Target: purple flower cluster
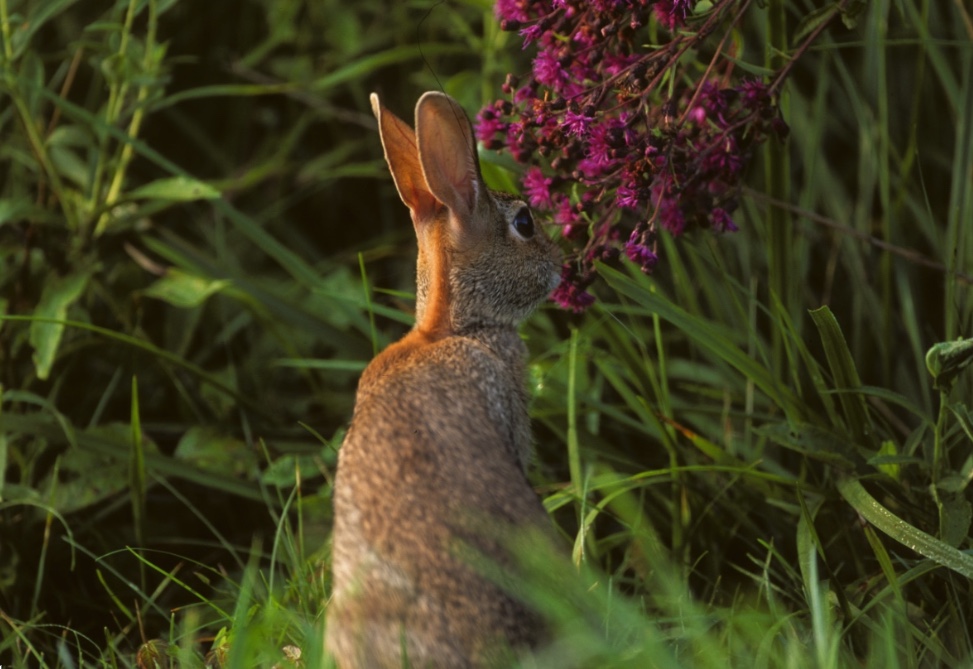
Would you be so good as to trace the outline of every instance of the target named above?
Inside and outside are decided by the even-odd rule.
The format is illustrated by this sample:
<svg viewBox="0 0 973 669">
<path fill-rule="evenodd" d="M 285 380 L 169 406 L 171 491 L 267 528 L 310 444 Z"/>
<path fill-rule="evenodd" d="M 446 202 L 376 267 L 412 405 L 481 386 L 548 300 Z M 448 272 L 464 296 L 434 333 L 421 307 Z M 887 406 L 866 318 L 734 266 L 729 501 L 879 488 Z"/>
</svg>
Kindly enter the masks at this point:
<svg viewBox="0 0 973 669">
<path fill-rule="evenodd" d="M 530 74 L 521 79 L 509 74 L 502 90 L 506 97 L 484 108 L 477 117 L 477 137 L 488 148 L 507 151 L 518 161 L 528 165 L 523 178 L 524 193 L 533 207 L 551 212 L 565 237 L 577 244 L 576 252 L 563 271 L 562 283 L 553 298 L 563 306 L 580 312 L 594 301 L 587 289 L 595 279 L 594 263 L 624 256 L 647 273 L 658 263 L 656 240 L 661 229 L 674 236 L 699 227 L 725 232 L 738 229 L 731 216 L 737 205 L 741 178 L 755 147 L 772 134 L 783 138 L 788 129 L 779 116 L 774 89 L 758 79 L 733 80 L 733 60 L 714 58 L 701 78 L 690 76 L 697 64 L 687 64 L 686 52 L 697 48 L 720 25 L 728 27 L 742 0 L 716 0 L 703 15 L 695 15 L 697 0 L 497 0 L 496 13 L 504 30 L 519 31 L 526 46 L 537 46 Z M 664 34 L 670 36 L 651 50 L 642 46 Z"/>
</svg>

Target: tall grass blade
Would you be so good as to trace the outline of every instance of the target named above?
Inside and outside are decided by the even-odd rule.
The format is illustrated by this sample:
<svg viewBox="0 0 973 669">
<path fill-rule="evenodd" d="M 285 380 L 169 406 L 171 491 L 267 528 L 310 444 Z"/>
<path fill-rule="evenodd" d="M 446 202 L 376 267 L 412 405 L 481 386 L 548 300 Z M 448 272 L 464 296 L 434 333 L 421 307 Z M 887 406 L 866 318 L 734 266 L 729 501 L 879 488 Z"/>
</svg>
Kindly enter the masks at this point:
<svg viewBox="0 0 973 669">
<path fill-rule="evenodd" d="M 733 333 L 707 320 L 691 314 L 647 287 L 644 278 L 637 281 L 608 266 L 599 265 L 599 272 L 609 285 L 623 295 L 633 300 L 648 313 L 656 314 L 673 325 L 716 360 L 728 364 L 775 401 L 788 416 L 797 420 L 806 413 L 805 404 L 788 388 L 780 384 L 767 368 L 749 356 L 737 341 L 738 337 Z"/>
<path fill-rule="evenodd" d="M 862 384 L 855 364 L 840 327 L 829 307 L 825 306 L 809 312 L 814 323 L 817 327 L 836 386 L 839 390 L 851 392 L 842 392 L 839 397 L 848 427 L 853 437 L 858 443 L 874 446 L 875 437 L 864 398 L 859 392 Z"/>
<path fill-rule="evenodd" d="M 131 387 L 131 438 L 130 481 L 130 496 L 136 545 L 140 548 L 146 546 L 146 512 L 147 480 L 145 456 L 143 445 L 141 422 L 138 397 L 138 387 L 137 376 L 133 376 Z M 141 588 L 146 589 L 144 563 L 141 570 Z"/>
</svg>

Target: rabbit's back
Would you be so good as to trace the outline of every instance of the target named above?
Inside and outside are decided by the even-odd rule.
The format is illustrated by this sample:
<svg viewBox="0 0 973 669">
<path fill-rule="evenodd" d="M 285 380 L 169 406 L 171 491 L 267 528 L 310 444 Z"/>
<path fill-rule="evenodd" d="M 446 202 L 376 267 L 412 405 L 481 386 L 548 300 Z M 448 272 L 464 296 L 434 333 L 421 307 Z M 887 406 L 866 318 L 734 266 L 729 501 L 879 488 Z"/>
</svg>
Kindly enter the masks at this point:
<svg viewBox="0 0 973 669">
<path fill-rule="evenodd" d="M 511 376 L 511 363 L 522 367 L 523 345 L 514 333 L 496 333 L 475 337 L 453 336 L 425 346 L 394 345 L 377 359 L 362 378 L 352 425 L 342 446 L 335 492 L 334 581 L 350 585 L 336 592 L 329 621 L 329 643 L 339 656 L 343 647 L 361 659 L 357 665 L 342 657 L 347 666 L 401 666 L 402 643 L 413 666 L 468 667 L 490 649 L 501 645 L 518 646 L 536 641 L 540 628 L 536 615 L 473 564 L 480 558 L 504 572 L 515 562 L 502 538 L 521 528 L 542 528 L 547 515 L 527 481 L 522 466 L 529 440 L 525 393 L 519 375 Z"/>
</svg>

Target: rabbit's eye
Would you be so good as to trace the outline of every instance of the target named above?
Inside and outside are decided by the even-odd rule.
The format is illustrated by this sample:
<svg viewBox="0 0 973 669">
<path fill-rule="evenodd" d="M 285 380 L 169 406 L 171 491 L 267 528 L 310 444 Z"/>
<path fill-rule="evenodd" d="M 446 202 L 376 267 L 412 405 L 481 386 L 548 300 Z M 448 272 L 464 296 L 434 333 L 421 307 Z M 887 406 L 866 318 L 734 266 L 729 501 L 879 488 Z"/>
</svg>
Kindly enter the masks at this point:
<svg viewBox="0 0 973 669">
<path fill-rule="evenodd" d="M 528 208 L 524 207 L 517 211 L 512 221 L 512 225 L 517 234 L 524 239 L 530 239 L 534 234 L 535 229 L 533 219 Z"/>
</svg>

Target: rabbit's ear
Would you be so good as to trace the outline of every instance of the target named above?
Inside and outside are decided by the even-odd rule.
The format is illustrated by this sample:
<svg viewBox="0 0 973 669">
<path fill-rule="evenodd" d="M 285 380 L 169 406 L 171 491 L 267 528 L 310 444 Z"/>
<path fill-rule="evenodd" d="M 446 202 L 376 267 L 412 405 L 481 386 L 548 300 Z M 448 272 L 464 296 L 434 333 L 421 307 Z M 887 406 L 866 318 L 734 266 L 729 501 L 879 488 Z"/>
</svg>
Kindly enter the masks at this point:
<svg viewBox="0 0 973 669">
<path fill-rule="evenodd" d="M 431 218 L 438 206 L 436 199 L 433 194 L 429 192 L 419 158 L 415 133 L 409 125 L 382 106 L 376 93 L 371 93 L 370 100 L 373 112 L 378 121 L 380 136 L 386 160 L 401 199 L 411 211 L 414 225 L 418 226 L 421 221 Z"/>
<path fill-rule="evenodd" d="M 477 206 L 478 199 L 485 189 L 480 173 L 474 136 L 470 123 L 463 109 L 454 100 L 442 93 L 433 91 L 425 93 L 419 100 L 416 109 L 416 130 L 419 158 L 429 191 L 461 220 L 468 223 L 478 218 L 472 215 Z"/>
</svg>

